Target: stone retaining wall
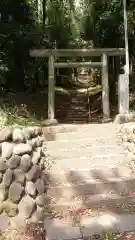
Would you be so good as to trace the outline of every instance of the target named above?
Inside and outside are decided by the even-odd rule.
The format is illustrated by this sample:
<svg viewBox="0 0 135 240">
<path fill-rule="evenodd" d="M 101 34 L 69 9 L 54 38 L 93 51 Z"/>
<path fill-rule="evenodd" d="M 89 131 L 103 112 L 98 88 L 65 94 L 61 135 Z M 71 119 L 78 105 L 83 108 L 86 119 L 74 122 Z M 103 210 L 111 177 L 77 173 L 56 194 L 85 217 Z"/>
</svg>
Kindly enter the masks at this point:
<svg viewBox="0 0 135 240">
<path fill-rule="evenodd" d="M 35 221 L 40 221 L 43 217 L 43 209 L 45 202 L 46 196 L 45 189 L 45 185 L 43 172 L 44 168 L 44 154 L 42 150 L 44 139 L 42 135 L 41 128 L 37 127 L 28 127 L 24 129 L 13 129 L 8 127 L 0 131 L 0 150 L 1 154 L 0 161 L 0 214 L 5 214 L 9 217 L 20 216 L 25 219 L 31 218 Z"/>
</svg>

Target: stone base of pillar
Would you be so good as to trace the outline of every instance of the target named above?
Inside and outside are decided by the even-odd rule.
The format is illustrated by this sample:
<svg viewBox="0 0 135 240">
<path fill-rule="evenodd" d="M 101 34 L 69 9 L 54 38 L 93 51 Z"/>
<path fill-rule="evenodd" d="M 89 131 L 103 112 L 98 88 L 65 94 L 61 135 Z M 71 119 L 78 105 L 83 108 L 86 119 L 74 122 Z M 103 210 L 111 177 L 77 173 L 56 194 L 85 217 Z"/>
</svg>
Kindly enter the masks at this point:
<svg viewBox="0 0 135 240">
<path fill-rule="evenodd" d="M 112 122 L 112 119 L 108 117 L 109 118 L 105 117 L 107 118 L 103 118 L 102 123 L 107 123 Z"/>
<path fill-rule="evenodd" d="M 126 114 L 118 114 L 115 119 L 114 122 L 116 124 L 120 124 L 132 122 L 135 122 L 135 113 L 128 113 Z"/>
<path fill-rule="evenodd" d="M 50 126 L 54 126 L 58 125 L 58 123 L 57 119 L 47 119 L 43 121 L 42 121 L 41 125 L 45 127 L 46 125 L 46 127 Z"/>
</svg>

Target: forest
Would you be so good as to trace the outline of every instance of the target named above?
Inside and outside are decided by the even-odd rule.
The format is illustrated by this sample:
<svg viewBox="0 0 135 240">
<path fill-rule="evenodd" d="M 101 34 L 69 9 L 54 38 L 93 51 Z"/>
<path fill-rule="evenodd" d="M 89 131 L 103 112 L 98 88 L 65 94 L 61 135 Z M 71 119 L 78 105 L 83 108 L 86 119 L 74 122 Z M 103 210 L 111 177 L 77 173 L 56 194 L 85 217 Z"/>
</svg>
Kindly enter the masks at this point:
<svg viewBox="0 0 135 240">
<path fill-rule="evenodd" d="M 14 93 L 27 91 L 33 93 L 39 89 L 40 91 L 46 88 L 45 85 L 47 81 L 48 71 L 47 59 L 34 59 L 29 56 L 29 50 L 33 48 L 67 48 L 124 48 L 124 37 L 123 1 L 118 0 L 81 0 L 79 1 L 73 0 L 2 0 L 0 2 L 0 86 L 2 90 L 1 96 L 7 92 Z M 135 63 L 134 59 L 135 51 L 135 2 L 132 0 L 127 0 L 128 30 L 131 75 L 130 83 L 131 91 L 134 91 L 134 70 Z M 60 74 L 57 74 L 56 81 L 56 85 L 61 85 Z M 64 84 L 67 87 L 69 79 L 65 77 Z M 63 75 L 67 75 L 69 74 L 66 69 Z M 112 78 L 111 85 L 115 81 Z"/>
</svg>

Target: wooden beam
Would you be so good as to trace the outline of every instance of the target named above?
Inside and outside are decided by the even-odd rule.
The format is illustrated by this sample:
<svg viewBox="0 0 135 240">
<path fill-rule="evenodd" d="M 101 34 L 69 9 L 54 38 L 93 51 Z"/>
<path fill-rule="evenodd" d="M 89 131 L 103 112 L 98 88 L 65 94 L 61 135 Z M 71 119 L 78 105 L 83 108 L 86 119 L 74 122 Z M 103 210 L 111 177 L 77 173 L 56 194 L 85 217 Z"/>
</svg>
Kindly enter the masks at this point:
<svg viewBox="0 0 135 240">
<path fill-rule="evenodd" d="M 95 49 L 36 49 L 30 50 L 29 54 L 30 54 L 31 57 L 47 57 L 51 55 L 57 57 L 73 57 L 81 56 L 79 57 L 90 56 L 100 56 L 104 53 L 108 55 L 109 56 L 121 56 L 125 54 L 124 48 L 99 48 Z"/>
<path fill-rule="evenodd" d="M 80 67 L 102 67 L 102 63 L 100 62 L 57 62 L 59 63 L 54 63 L 54 67 L 57 68 L 70 68 L 75 67 L 73 68 Z"/>
<path fill-rule="evenodd" d="M 103 54 L 102 59 L 103 66 L 102 71 L 102 96 L 103 112 L 103 118 L 104 120 L 110 118 L 110 114 L 109 101 L 109 90 L 108 75 L 108 62 L 107 55 L 105 54 Z"/>
<path fill-rule="evenodd" d="M 55 78 L 54 65 L 54 56 L 49 56 L 48 67 L 48 81 L 49 79 L 48 84 L 48 118 L 49 120 L 53 120 L 55 116 L 55 81 L 54 76 Z"/>
</svg>

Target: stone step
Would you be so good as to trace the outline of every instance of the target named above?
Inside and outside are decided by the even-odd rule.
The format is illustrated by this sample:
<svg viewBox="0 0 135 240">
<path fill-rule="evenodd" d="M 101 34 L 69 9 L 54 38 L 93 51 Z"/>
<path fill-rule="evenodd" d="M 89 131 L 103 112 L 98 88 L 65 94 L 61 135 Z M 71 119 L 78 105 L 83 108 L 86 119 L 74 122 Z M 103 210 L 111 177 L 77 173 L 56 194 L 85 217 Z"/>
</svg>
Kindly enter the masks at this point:
<svg viewBox="0 0 135 240">
<path fill-rule="evenodd" d="M 79 134 L 78 132 L 78 137 L 75 136 L 73 137 L 69 135 L 69 137 L 66 137 L 61 134 L 54 134 L 54 140 L 53 139 L 49 141 L 45 142 L 46 148 L 49 147 L 55 148 L 54 147 L 54 142 L 55 140 L 55 147 L 59 149 L 64 148 L 64 149 L 68 147 L 69 148 L 77 148 L 92 147 L 92 148 L 96 146 L 97 147 L 99 147 L 103 145 L 104 147 L 110 145 L 121 145 L 122 142 L 121 139 L 117 139 L 113 137 L 104 137 L 104 138 L 100 136 L 98 139 L 95 137 L 83 136 L 85 137 L 81 136 L 83 137 L 79 139 L 78 140 Z M 46 133 L 45 137 L 50 136 L 50 132 L 48 135 Z M 69 140 L 70 138 L 70 142 Z"/>
<path fill-rule="evenodd" d="M 69 124 L 60 124 L 56 126 L 46 127 L 44 127 L 44 131 L 45 129 L 47 130 L 51 130 L 55 132 L 56 133 L 65 133 L 69 132 L 67 133 L 74 132 L 88 132 L 89 130 L 90 134 L 92 132 L 98 132 L 100 131 L 105 132 L 109 130 L 110 132 L 113 131 L 111 132 L 116 132 L 117 128 L 118 128 L 117 125 L 110 123 L 104 123 L 100 124 L 88 124 L 80 125 L 82 124 L 78 125 L 74 124 L 75 125 Z"/>
<path fill-rule="evenodd" d="M 54 147 L 53 150 L 51 147 L 50 151 L 48 148 L 46 152 L 47 153 L 48 153 L 52 156 L 64 158 L 77 158 L 78 156 L 81 157 L 90 157 L 90 158 L 96 155 L 107 155 L 109 151 L 109 154 L 113 154 L 117 152 L 118 154 L 122 153 L 122 149 L 119 146 L 115 145 L 111 145 L 106 148 L 107 147 L 102 145 L 100 146 L 90 147 L 86 147 L 79 149 L 81 148 L 69 148 L 67 145 L 67 148 L 63 149 L 58 149 Z"/>
<path fill-rule="evenodd" d="M 73 123 L 78 124 L 76 123 L 81 124 L 79 123 L 84 124 L 88 122 L 88 117 L 83 118 L 79 117 L 81 118 L 75 118 L 75 119 L 72 117 L 68 117 L 64 120 L 66 121 L 64 122 L 71 123 L 75 124 Z"/>
<path fill-rule="evenodd" d="M 78 110 L 73 108 L 72 110 L 71 107 L 68 111 L 68 115 L 69 113 L 76 114 L 79 116 L 81 114 L 87 114 L 88 112 L 88 110 L 86 109 L 82 110 Z"/>
<path fill-rule="evenodd" d="M 77 113 L 76 111 L 68 111 L 67 117 L 73 117 L 73 121 L 75 118 L 84 118 L 88 117 L 88 111 L 82 112 Z"/>
<path fill-rule="evenodd" d="M 77 105 L 79 104 L 73 104 L 73 102 L 70 106 L 70 108 L 75 108 L 77 110 L 82 110 L 86 108 L 84 107 L 86 107 L 84 103 Z"/>
<path fill-rule="evenodd" d="M 56 186 L 60 186 L 64 184 L 72 184 L 70 183 L 77 184 L 83 184 L 88 182 L 90 183 L 101 182 L 120 182 L 123 180 L 130 181 L 130 180 L 135 178 L 135 171 L 132 170 L 129 165 L 123 166 L 123 164 L 110 168 L 101 168 L 103 167 L 97 168 L 93 168 L 95 169 L 89 168 L 83 168 L 76 170 L 72 168 L 73 169 L 68 169 L 68 171 L 65 171 L 61 169 L 59 172 L 55 170 L 53 172 L 51 171 L 47 172 L 47 171 L 44 172 L 44 176 L 46 184 L 46 185 L 54 187 Z"/>
<path fill-rule="evenodd" d="M 89 113 L 87 110 L 81 111 L 76 110 L 72 109 L 73 110 L 69 109 L 67 113 L 67 116 L 69 116 L 69 115 L 74 117 L 78 116 L 76 117 L 83 117 L 81 116 L 85 117 L 83 116 L 88 116 L 88 112 Z"/>
<path fill-rule="evenodd" d="M 88 196 L 88 195 L 82 198 L 80 197 L 76 197 L 76 199 L 68 201 L 69 200 L 65 201 L 65 199 L 59 199 L 56 203 L 54 199 L 49 199 L 48 197 L 49 207 L 52 212 L 60 213 L 61 215 L 62 216 L 67 215 L 67 212 L 71 212 L 75 215 L 78 212 L 82 213 L 86 211 L 91 213 L 91 215 L 99 215 L 103 212 L 107 213 L 111 212 L 119 214 L 131 213 L 135 213 L 135 196 L 119 196 L 111 194 L 112 195 L 100 194 L 98 195 L 92 196 Z"/>
<path fill-rule="evenodd" d="M 97 199 L 101 196 L 101 202 L 102 200 L 102 195 L 104 201 L 104 196 L 117 196 L 115 197 L 127 196 L 131 193 L 135 194 L 135 177 L 133 178 L 124 179 L 122 178 L 115 178 L 109 181 L 101 180 L 89 180 L 77 179 L 78 183 L 74 183 L 68 179 L 69 182 L 66 184 L 60 185 L 53 187 L 48 187 L 48 191 L 47 194 L 52 200 L 53 198 L 54 203 L 58 202 L 61 199 L 66 202 L 67 201 L 71 201 L 76 199 L 90 199 L 90 201 Z"/>
<path fill-rule="evenodd" d="M 116 134 L 114 130 L 112 129 L 113 130 L 95 131 L 93 130 L 83 131 L 83 128 L 82 131 L 78 132 L 57 133 L 54 131 L 53 130 L 43 131 L 45 136 L 45 134 L 47 135 L 51 134 L 55 136 L 57 140 L 65 140 L 69 141 L 69 139 L 74 141 L 78 140 L 77 139 L 81 141 L 81 139 L 86 139 L 91 142 L 92 138 L 95 138 L 98 142 L 98 137 L 100 142 L 100 139 L 108 138 L 108 142 L 110 138 L 113 139 L 113 138 L 116 139 Z"/>
<path fill-rule="evenodd" d="M 68 123 L 73 124 L 71 123 L 76 124 L 83 124 L 88 123 L 88 119 L 87 118 L 83 119 L 79 118 L 81 119 L 74 119 L 74 121 L 72 116 L 71 118 L 69 118 L 65 119 L 65 122 Z"/>
<path fill-rule="evenodd" d="M 63 239 L 61 240 L 78 239 L 84 239 L 88 240 L 92 238 L 93 239 L 129 239 L 134 239 L 134 233 L 128 234 L 125 236 L 125 232 L 134 232 L 135 228 L 135 214 L 129 215 L 131 214 L 124 214 L 106 213 L 102 213 L 102 215 L 94 217 L 88 216 L 82 216 L 78 222 L 74 223 L 70 220 L 68 221 L 61 219 L 57 217 L 53 218 L 46 218 L 44 222 L 44 228 L 47 229 L 47 238 L 50 239 L 56 240 Z M 115 235 L 109 236 L 112 232 L 116 233 L 124 233 L 124 234 L 121 238 L 119 234 L 117 234 L 116 238 L 115 237 Z M 104 235 L 103 237 L 103 233 L 108 233 L 108 235 Z M 98 235 L 102 235 L 101 237 Z"/>
<path fill-rule="evenodd" d="M 120 234 L 117 234 L 117 237 L 115 238 L 113 235 L 111 239 L 133 239 L 134 238 L 135 224 L 135 214 L 128 214 L 128 212 L 124 214 L 119 214 L 111 212 L 106 213 L 104 212 L 103 214 L 94 218 L 90 217 L 82 217 L 80 221 L 80 230 L 84 239 L 90 239 L 90 235 L 91 236 L 95 234 L 103 234 L 103 232 L 108 232 L 113 233 L 123 233 L 123 235 L 124 236 L 120 237 Z M 107 236 L 107 239 L 109 239 L 109 236 Z M 124 235 L 127 233 L 127 236 Z"/>
<path fill-rule="evenodd" d="M 46 159 L 48 162 L 51 161 L 53 162 L 51 169 L 53 171 L 55 170 L 59 172 L 59 171 L 63 170 L 64 171 L 68 171 L 71 169 L 77 171 L 82 168 L 84 168 L 84 164 L 86 168 L 92 168 L 90 169 L 99 168 L 108 168 L 108 165 L 111 169 L 119 164 L 126 164 L 127 162 L 127 161 L 124 154 L 118 155 L 119 154 L 114 155 L 116 154 L 109 155 L 109 154 L 107 155 L 99 155 L 91 157 L 86 157 L 70 158 L 67 157 L 63 158 L 58 157 L 46 156 Z"/>
</svg>

